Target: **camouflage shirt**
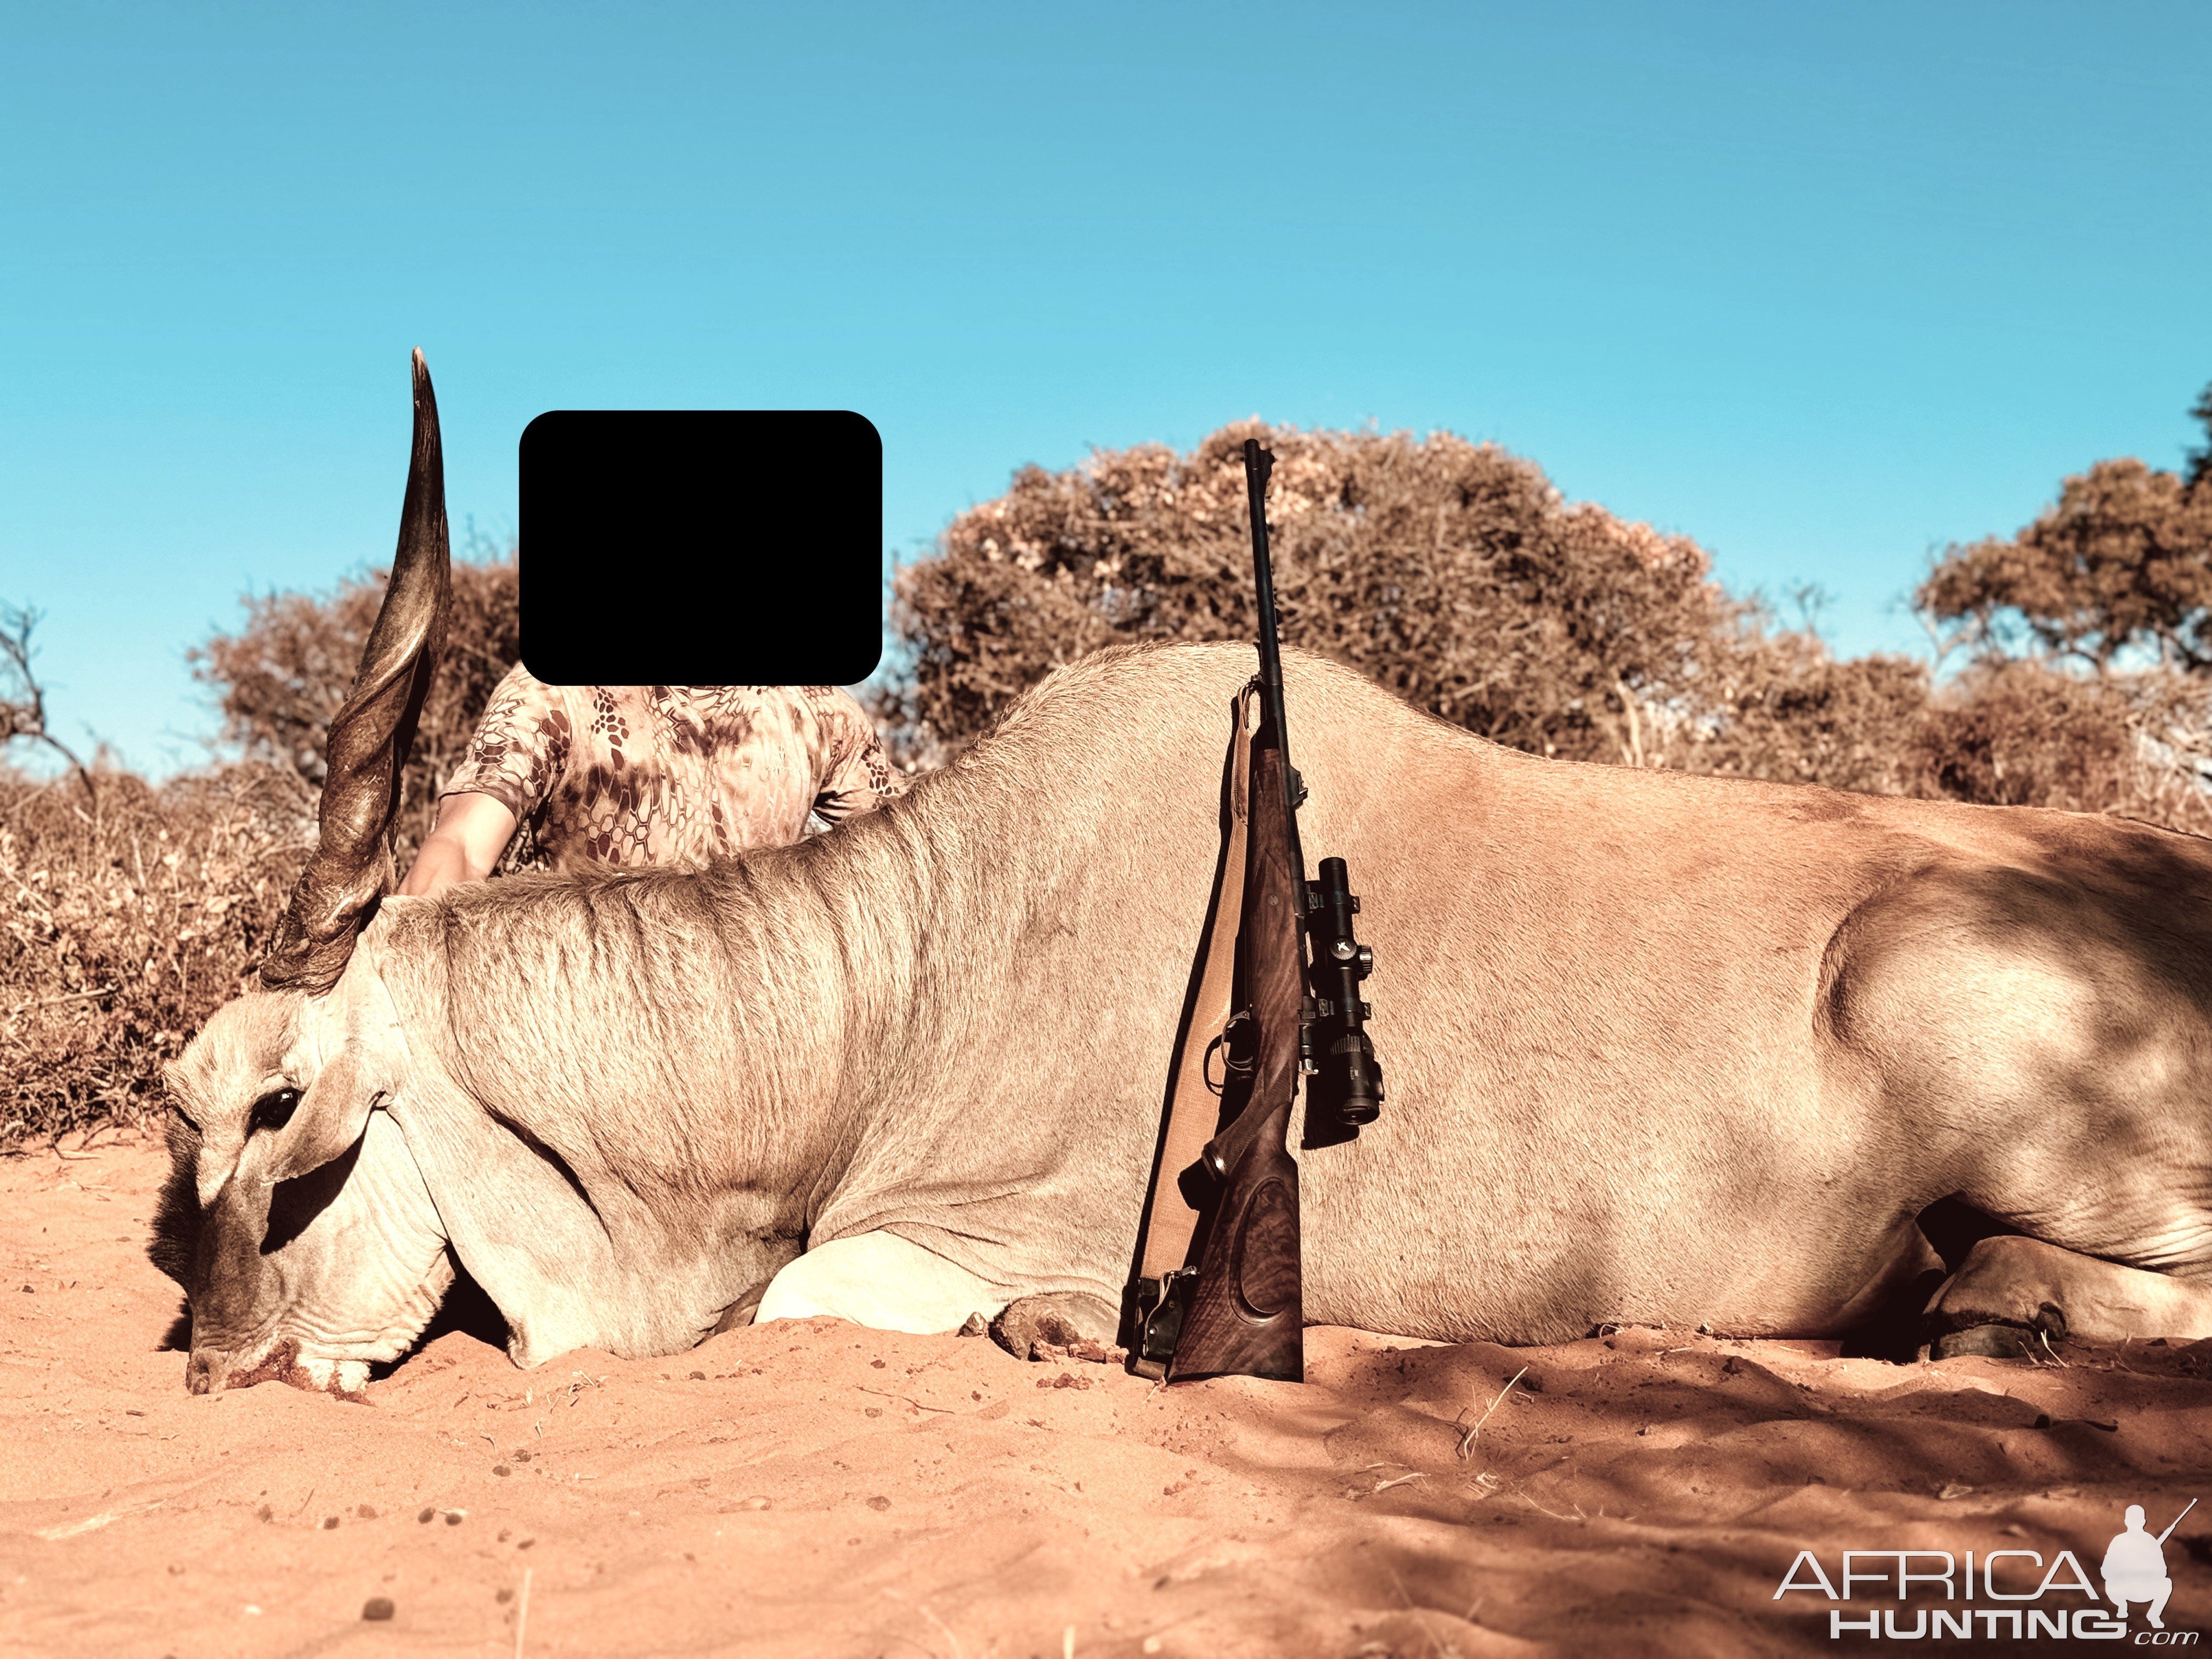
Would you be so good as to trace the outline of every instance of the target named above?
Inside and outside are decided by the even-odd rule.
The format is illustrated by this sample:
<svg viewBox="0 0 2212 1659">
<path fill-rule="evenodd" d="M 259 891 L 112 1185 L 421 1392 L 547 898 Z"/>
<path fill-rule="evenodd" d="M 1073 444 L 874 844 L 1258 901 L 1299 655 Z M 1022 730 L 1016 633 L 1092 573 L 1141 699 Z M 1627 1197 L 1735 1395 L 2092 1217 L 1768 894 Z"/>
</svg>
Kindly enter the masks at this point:
<svg viewBox="0 0 2212 1659">
<path fill-rule="evenodd" d="M 902 791 L 903 781 L 890 766 L 865 712 L 848 693 L 832 687 L 554 687 L 540 682 L 518 664 L 495 690 L 466 755 L 441 793 L 481 793 L 500 801 L 532 830 L 557 868 L 587 860 L 627 866 L 701 863 L 715 855 L 798 842 L 812 811 L 832 825 Z"/>
</svg>

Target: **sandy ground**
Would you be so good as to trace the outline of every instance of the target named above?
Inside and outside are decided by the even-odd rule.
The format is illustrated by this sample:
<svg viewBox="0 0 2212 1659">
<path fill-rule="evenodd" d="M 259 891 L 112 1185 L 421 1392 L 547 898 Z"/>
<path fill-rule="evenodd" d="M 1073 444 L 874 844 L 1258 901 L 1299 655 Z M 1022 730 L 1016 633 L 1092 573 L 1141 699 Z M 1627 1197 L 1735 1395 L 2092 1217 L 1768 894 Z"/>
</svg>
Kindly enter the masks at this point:
<svg viewBox="0 0 2212 1659">
<path fill-rule="evenodd" d="M 1814 1343 L 1738 1342 L 1642 1328 L 1543 1350 L 1421 1345 L 1338 1328 L 1310 1331 L 1307 1386 L 1225 1380 L 1165 1390 L 1100 1364 L 1015 1362 L 983 1340 L 884 1334 L 826 1320 L 747 1328 L 676 1358 L 634 1364 L 583 1351 L 526 1373 L 465 1329 L 437 1335 L 354 1404 L 274 1384 L 197 1399 L 183 1391 L 175 1292 L 142 1254 L 161 1159 L 151 1145 L 108 1142 L 85 1157 L 0 1159 L 0 1653 L 190 1658 L 328 1654 L 906 1656 L 1708 1654 L 1838 1650 L 1824 1595 L 1773 1592 L 1803 1549 L 1834 1579 L 1843 1550 L 2034 1551 L 2047 1566 L 2070 1547 L 2094 1574 L 2126 1503 L 2145 1504 L 2154 1531 L 2212 1482 L 2212 1347 L 2063 1348 L 2045 1365 L 1972 1358 L 1898 1367 Z M 2167 1545 L 2173 1631 L 2212 1628 L 2212 1502 Z M 2032 1589 L 2039 1569 L 2014 1557 L 2000 1588 Z M 1846 1616 L 1899 1605 L 1861 1583 Z M 1916 1586 L 1900 1633 L 1942 1590 Z M 2087 1598 L 2057 1589 L 2031 1607 L 2073 1608 Z"/>
</svg>

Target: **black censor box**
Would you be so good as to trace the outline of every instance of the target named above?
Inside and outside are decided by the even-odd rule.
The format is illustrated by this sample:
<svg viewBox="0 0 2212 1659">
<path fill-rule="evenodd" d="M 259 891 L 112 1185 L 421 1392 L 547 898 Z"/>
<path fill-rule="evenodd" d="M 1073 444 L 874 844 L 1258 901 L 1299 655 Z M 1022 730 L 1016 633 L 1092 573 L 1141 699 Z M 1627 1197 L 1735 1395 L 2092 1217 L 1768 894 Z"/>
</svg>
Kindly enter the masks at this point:
<svg viewBox="0 0 2212 1659">
<path fill-rule="evenodd" d="M 842 410 L 555 411 L 538 416 L 524 431 L 520 445 L 520 652 L 530 672 L 550 684 L 855 684 L 872 673 L 881 656 L 882 457 L 880 436 L 866 416 Z"/>
</svg>

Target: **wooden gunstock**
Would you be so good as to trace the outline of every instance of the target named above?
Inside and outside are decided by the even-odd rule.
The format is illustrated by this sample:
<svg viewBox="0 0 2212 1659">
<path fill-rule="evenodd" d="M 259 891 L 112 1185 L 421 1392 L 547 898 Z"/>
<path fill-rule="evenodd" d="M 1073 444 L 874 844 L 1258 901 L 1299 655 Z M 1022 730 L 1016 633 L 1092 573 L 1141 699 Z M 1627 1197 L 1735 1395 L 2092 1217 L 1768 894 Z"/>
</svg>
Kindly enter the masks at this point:
<svg viewBox="0 0 2212 1659">
<path fill-rule="evenodd" d="M 1286 1146 L 1290 1115 L 1299 1073 L 1299 1034 L 1304 987 L 1299 912 L 1304 883 L 1295 849 L 1285 757 L 1278 731 L 1262 732 L 1253 750 L 1249 825 L 1240 951 L 1247 1000 L 1258 1034 L 1255 1070 L 1242 1113 L 1206 1147 L 1201 1160 L 1217 1179 L 1216 1196 L 1205 1225 L 1206 1242 L 1166 1377 L 1171 1382 L 1225 1374 L 1303 1382 L 1303 1313 L 1297 1165 Z"/>
</svg>

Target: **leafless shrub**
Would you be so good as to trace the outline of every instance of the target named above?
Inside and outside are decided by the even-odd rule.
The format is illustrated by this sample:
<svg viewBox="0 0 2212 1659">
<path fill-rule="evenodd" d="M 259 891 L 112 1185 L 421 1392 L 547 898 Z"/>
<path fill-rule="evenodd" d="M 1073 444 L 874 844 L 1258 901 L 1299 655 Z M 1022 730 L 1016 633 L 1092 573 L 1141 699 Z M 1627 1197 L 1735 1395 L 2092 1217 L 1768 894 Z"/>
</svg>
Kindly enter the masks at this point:
<svg viewBox="0 0 2212 1659">
<path fill-rule="evenodd" d="M 34 652 L 31 641 L 40 615 L 27 607 L 0 605 L 0 753 L 15 740 L 49 747 L 70 766 L 96 811 L 99 804 L 97 787 L 91 771 L 76 754 L 55 737 L 48 727 L 45 704 L 46 694 L 31 665 Z"/>
<path fill-rule="evenodd" d="M 245 987 L 313 839 L 313 792 L 287 770 L 251 763 L 154 788 L 128 772 L 102 771 L 96 817 L 63 781 L 39 781 L 0 770 L 0 1151 L 106 1120 L 131 1120 L 160 1105 L 160 1070 L 212 1010 Z"/>
</svg>

